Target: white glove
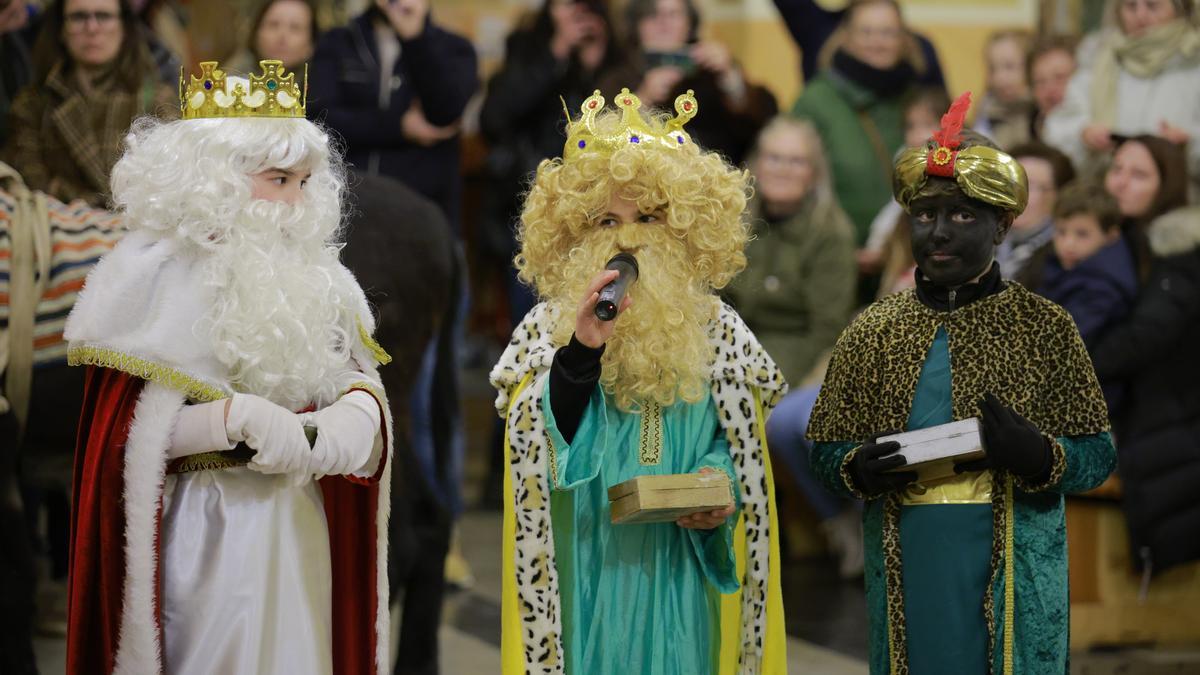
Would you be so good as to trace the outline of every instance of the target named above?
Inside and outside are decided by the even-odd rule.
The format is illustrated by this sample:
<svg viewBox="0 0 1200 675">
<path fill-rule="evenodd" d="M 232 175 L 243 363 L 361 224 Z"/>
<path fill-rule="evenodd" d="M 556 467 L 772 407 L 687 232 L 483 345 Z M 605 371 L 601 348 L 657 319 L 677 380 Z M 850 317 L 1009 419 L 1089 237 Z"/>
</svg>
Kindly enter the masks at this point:
<svg viewBox="0 0 1200 675">
<path fill-rule="evenodd" d="M 244 442 L 257 452 L 247 466 L 264 474 L 299 473 L 306 475 L 311 452 L 299 415 L 258 396 L 234 393 L 226 423 L 226 431 L 231 442 Z"/>
<path fill-rule="evenodd" d="M 310 424 L 317 427 L 318 435 L 312 449 L 309 470 L 317 476 L 351 474 L 363 470 L 372 456 L 381 425 L 379 405 L 373 396 L 363 391 L 356 390 L 345 395 L 331 405 L 310 415 Z"/>
<path fill-rule="evenodd" d="M 168 460 L 211 451 L 223 451 L 232 449 L 236 443 L 229 441 L 225 421 L 225 399 L 215 401 L 184 406 L 177 416 L 167 453 Z"/>
</svg>

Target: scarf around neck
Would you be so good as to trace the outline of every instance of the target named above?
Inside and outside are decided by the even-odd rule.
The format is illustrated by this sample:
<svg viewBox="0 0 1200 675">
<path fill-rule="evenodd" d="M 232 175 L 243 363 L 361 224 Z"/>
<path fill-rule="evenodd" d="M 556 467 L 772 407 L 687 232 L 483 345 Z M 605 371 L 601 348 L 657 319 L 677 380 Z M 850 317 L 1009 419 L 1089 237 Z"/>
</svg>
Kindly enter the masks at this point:
<svg viewBox="0 0 1200 675">
<path fill-rule="evenodd" d="M 1092 121 L 1110 126 L 1115 122 L 1117 103 L 1117 84 L 1122 70 L 1138 78 L 1153 78 L 1158 76 L 1178 58 L 1188 62 L 1195 62 L 1200 55 L 1200 32 L 1186 19 L 1181 18 L 1157 27 L 1138 37 L 1131 37 L 1119 32 L 1113 32 L 1097 53 L 1091 86 Z"/>
<path fill-rule="evenodd" d="M 832 69 L 846 79 L 868 90 L 880 98 L 895 98 L 906 92 L 916 79 L 917 73 L 911 64 L 903 60 L 889 69 L 878 69 L 855 58 L 840 48 L 834 55 L 832 61 Z"/>
</svg>

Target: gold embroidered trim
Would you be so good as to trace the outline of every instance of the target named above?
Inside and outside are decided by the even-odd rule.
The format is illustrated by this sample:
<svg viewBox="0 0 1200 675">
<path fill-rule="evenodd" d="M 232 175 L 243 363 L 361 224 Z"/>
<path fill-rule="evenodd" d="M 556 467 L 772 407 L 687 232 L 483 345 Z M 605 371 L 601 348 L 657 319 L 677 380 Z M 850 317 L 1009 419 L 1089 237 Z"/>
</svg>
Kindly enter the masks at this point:
<svg viewBox="0 0 1200 675">
<path fill-rule="evenodd" d="M 1001 579 L 1004 569 L 1006 539 L 1004 535 L 1009 529 L 1011 518 L 1011 491 L 1006 489 L 1006 484 L 1011 482 L 1005 471 L 993 471 L 992 503 L 993 529 L 991 558 L 989 564 L 989 580 L 985 593 L 983 605 L 986 625 L 988 632 L 988 672 L 993 673 L 994 657 L 997 647 L 997 636 L 995 616 L 995 584 Z"/>
<path fill-rule="evenodd" d="M 661 463 L 662 447 L 662 406 L 656 402 L 650 402 L 644 405 L 641 416 L 639 452 L 639 461 L 641 465 L 657 465 Z"/>
<path fill-rule="evenodd" d="M 1006 508 L 1004 533 L 1005 551 L 1004 578 L 1005 590 L 1003 665 L 1003 675 L 1014 675 L 1015 594 L 1014 551 L 1015 539 L 1013 511 Z M 1006 505 L 1013 505 L 1013 480 L 1010 476 L 1005 482 L 1005 497 Z"/>
<path fill-rule="evenodd" d="M 548 449 L 550 472 L 550 486 L 556 490 L 558 487 L 558 475 L 557 453 L 553 439 L 550 434 L 546 434 L 546 438 Z"/>
<path fill-rule="evenodd" d="M 350 384 L 339 396 L 339 398 L 354 390 L 360 390 L 365 391 L 374 397 L 381 406 L 386 404 L 387 399 L 384 391 L 376 384 L 366 381 L 360 381 Z"/>
<path fill-rule="evenodd" d="M 249 461 L 232 457 L 226 453 L 214 451 L 192 455 L 181 459 L 178 463 L 172 462 L 168 467 L 168 474 L 174 474 L 185 473 L 197 471 L 206 471 L 245 466 Z"/>
<path fill-rule="evenodd" d="M 184 393 L 189 399 L 199 402 L 211 402 L 229 397 L 230 393 L 167 366 L 111 349 L 87 346 L 76 346 L 68 350 L 68 364 L 72 366 L 88 365 L 102 367 L 120 371 L 167 387 Z"/>
<path fill-rule="evenodd" d="M 361 342 L 376 361 L 381 365 L 387 365 L 392 361 L 392 357 L 375 341 L 360 320 L 356 320 L 357 325 Z"/>
</svg>

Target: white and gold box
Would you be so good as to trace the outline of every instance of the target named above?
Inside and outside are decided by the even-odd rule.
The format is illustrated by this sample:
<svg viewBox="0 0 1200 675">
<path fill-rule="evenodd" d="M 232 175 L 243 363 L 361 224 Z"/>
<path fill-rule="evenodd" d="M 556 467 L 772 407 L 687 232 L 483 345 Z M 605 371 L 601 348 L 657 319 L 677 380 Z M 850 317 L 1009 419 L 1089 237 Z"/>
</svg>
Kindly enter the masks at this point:
<svg viewBox="0 0 1200 675">
<path fill-rule="evenodd" d="M 979 418 L 969 418 L 928 428 L 878 437 L 877 443 L 896 441 L 900 443 L 898 454 L 904 456 L 906 464 L 891 471 L 917 471 L 919 482 L 924 483 L 955 475 L 954 468 L 955 464 L 985 457 Z"/>
</svg>

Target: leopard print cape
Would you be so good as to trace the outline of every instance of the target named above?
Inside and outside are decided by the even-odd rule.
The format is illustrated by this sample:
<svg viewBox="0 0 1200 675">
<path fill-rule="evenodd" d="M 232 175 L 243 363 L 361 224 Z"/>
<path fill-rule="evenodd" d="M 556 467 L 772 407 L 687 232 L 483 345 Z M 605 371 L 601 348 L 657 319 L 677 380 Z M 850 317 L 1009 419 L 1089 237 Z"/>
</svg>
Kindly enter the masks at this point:
<svg viewBox="0 0 1200 675">
<path fill-rule="evenodd" d="M 549 463 L 553 461 L 539 399 L 557 346 L 552 342 L 553 312 L 544 302 L 533 308 L 514 332 L 509 345 L 490 375 L 491 384 L 498 390 L 496 409 L 504 419 L 512 454 L 510 462 L 516 520 L 515 565 L 525 662 L 528 673 L 564 673 L 560 605 L 550 510 Z M 742 498 L 746 540 L 746 574 L 742 581 L 742 618 L 739 672 L 748 675 L 757 674 L 765 645 L 769 572 L 770 528 L 767 478 L 757 422 L 757 397 L 767 413 L 788 390 L 779 369 L 738 315 L 723 303 L 708 331 L 716 356 L 711 368 L 712 397 L 728 439 Z"/>
<path fill-rule="evenodd" d="M 947 331 L 953 374 L 951 386 L 953 416 L 956 420 L 979 416 L 978 404 L 985 393 L 992 393 L 1035 425 L 1051 442 L 1053 465 L 1049 479 L 1039 486 L 1001 471 L 995 471 L 992 493 L 993 533 L 990 582 L 983 607 L 989 631 L 989 665 L 996 648 L 993 588 L 998 577 L 1004 575 L 1006 592 L 1011 592 L 1012 528 L 1013 486 L 1032 493 L 1059 483 L 1066 469 L 1065 450 L 1056 438 L 1101 433 L 1109 429 L 1107 408 L 1089 356 L 1072 319 L 1061 307 L 1010 281 L 1005 290 L 953 312 L 938 312 L 922 304 L 912 289 L 889 296 L 870 306 L 839 336 L 824 383 L 812 413 L 807 437 L 814 442 L 861 441 L 879 433 L 905 428 L 921 370 L 939 325 Z M 908 675 L 899 527 L 900 498 L 895 493 L 885 498 L 882 530 L 887 606 L 888 641 L 892 675 Z M 842 481 L 856 493 L 846 471 L 854 451 L 842 463 Z M 1006 615 L 1005 642 L 1012 640 L 1011 622 Z M 1005 645 L 1008 662 L 1012 647 Z"/>
</svg>

